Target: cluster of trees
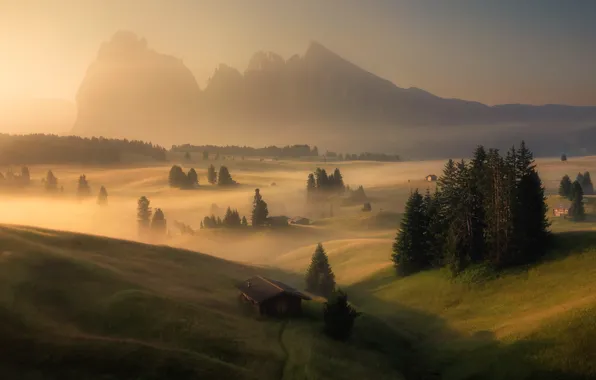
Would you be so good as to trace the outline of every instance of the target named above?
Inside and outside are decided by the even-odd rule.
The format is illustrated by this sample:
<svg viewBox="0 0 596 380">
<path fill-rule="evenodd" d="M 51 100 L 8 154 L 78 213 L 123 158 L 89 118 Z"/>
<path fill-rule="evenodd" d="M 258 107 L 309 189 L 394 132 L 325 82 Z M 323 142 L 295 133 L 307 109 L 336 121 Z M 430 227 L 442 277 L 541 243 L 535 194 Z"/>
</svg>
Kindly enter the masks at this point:
<svg viewBox="0 0 596 380">
<path fill-rule="evenodd" d="M 207 176 L 208 181 L 211 185 L 216 184 L 219 186 L 233 186 L 239 184 L 234 180 L 233 180 L 229 171 L 226 166 L 220 166 L 219 172 L 216 172 L 214 165 L 210 165 L 208 169 Z"/>
<path fill-rule="evenodd" d="M 338 154 L 334 152 L 328 152 L 324 155 L 329 158 L 335 158 L 341 161 L 343 160 L 348 161 L 369 161 L 392 162 L 396 162 L 401 161 L 401 157 L 398 155 L 390 155 L 383 153 L 374 153 L 366 152 L 358 154 L 348 154 L 350 153 L 342 154 Z"/>
<path fill-rule="evenodd" d="M 186 175 L 182 168 L 177 165 L 173 165 L 170 170 L 168 180 L 170 188 L 171 187 L 182 189 L 190 189 L 195 188 L 198 184 L 198 175 L 194 168 L 190 169 Z"/>
<path fill-rule="evenodd" d="M 273 146 L 258 148 L 243 146 L 225 146 L 203 145 L 199 146 L 187 144 L 182 145 L 174 145 L 171 149 L 172 152 L 202 152 L 204 160 L 208 160 L 211 155 L 215 155 L 216 159 L 221 155 L 242 156 L 281 157 L 297 157 L 318 156 L 319 154 L 317 146 L 312 148 L 308 145 L 294 145 L 281 147 Z"/>
<path fill-rule="evenodd" d="M 5 175 L 0 172 L 0 184 L 8 186 L 15 186 L 19 187 L 28 186 L 30 183 L 30 174 L 29 170 L 27 166 L 23 166 L 20 173 L 15 173 L 12 169 L 8 169 Z"/>
<path fill-rule="evenodd" d="M 166 235 L 167 231 L 167 223 L 163 211 L 157 207 L 154 213 L 150 205 L 150 201 L 147 197 L 143 196 L 139 198 L 137 205 L 137 219 L 139 231 L 139 235 L 143 237 L 154 236 L 162 237 Z"/>
<path fill-rule="evenodd" d="M 325 333 L 334 339 L 345 340 L 350 336 L 355 320 L 359 314 L 348 302 L 348 295 L 340 289 L 336 289 L 335 277 L 333 272 L 329 263 L 328 257 L 321 243 L 319 243 L 316 248 L 305 276 L 306 290 L 314 294 L 326 297 L 329 300 L 325 303 L 324 310 Z"/>
<path fill-rule="evenodd" d="M 583 173 L 578 173 L 576 180 L 580 185 L 582 188 L 584 195 L 594 195 L 594 188 L 591 180 L 590 173 L 587 171 L 582 174 Z"/>
<path fill-rule="evenodd" d="M 559 195 L 568 199 L 572 202 L 571 206 L 568 211 L 568 216 L 575 221 L 581 221 L 585 219 L 585 208 L 583 202 L 585 191 L 584 189 L 593 189 L 589 172 L 585 172 L 583 175 L 579 173 L 575 181 L 572 183 L 568 175 L 563 176 L 559 188 Z"/>
<path fill-rule="evenodd" d="M 317 168 L 314 173 L 309 173 L 307 181 L 307 187 L 306 185 L 308 199 L 312 199 L 312 196 L 317 193 L 323 193 L 327 194 L 332 193 L 342 193 L 345 191 L 345 187 L 342 174 L 338 168 L 335 169 L 333 174 L 328 175 L 325 169 Z"/>
<path fill-rule="evenodd" d="M 472 264 L 485 263 L 497 269 L 531 262 L 543 256 L 548 246 L 549 234 L 544 189 L 535 167 L 532 153 L 522 141 L 519 149 L 511 148 L 503 158 L 496 149 L 485 150 L 481 145 L 477 148 L 471 161 L 456 163 L 450 159 L 446 164 L 436 192 L 432 196 L 429 192 L 423 197 L 416 189 L 408 200 L 403 219 L 394 244 L 392 259 L 399 275 L 407 275 L 434 266 L 447 266 L 455 275 Z"/>
<path fill-rule="evenodd" d="M 87 180 L 86 175 L 85 176 L 84 174 L 79 177 L 77 191 L 77 195 L 80 197 L 86 197 L 90 195 L 91 191 L 91 189 Z"/>
<path fill-rule="evenodd" d="M 200 228 L 218 228 L 223 227 L 232 228 L 247 227 L 248 223 L 246 217 L 244 216 L 241 218 L 238 211 L 235 209 L 231 209 L 229 206 L 223 219 L 216 217 L 213 215 L 205 217 L 201 223 Z"/>
<path fill-rule="evenodd" d="M 76 136 L 61 136 L 40 134 L 18 135 L 0 134 L 0 164 L 4 165 L 15 164 L 47 164 L 70 163 L 116 163 L 121 161 L 124 154 L 130 154 L 144 156 L 159 161 L 166 161 L 166 151 L 163 147 L 142 141 L 99 138 L 84 138 Z"/>
</svg>

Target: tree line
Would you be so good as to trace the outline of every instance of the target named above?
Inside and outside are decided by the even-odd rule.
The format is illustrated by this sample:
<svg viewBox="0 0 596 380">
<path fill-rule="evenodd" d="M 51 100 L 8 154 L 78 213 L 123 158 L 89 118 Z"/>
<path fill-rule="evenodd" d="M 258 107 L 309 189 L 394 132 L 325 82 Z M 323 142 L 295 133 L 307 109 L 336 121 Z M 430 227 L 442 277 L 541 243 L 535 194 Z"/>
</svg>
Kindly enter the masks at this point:
<svg viewBox="0 0 596 380">
<path fill-rule="evenodd" d="M 568 216 L 574 221 L 581 221 L 585 220 L 584 194 L 593 195 L 594 193 L 593 185 L 591 180 L 590 173 L 587 171 L 583 173 L 578 173 L 576 180 L 572 183 L 570 178 L 568 175 L 564 175 L 560 183 L 558 192 L 560 196 L 566 198 L 571 201 L 571 205 L 568 211 Z"/>
<path fill-rule="evenodd" d="M 392 260 L 399 275 L 408 275 L 431 267 L 446 266 L 456 275 L 473 264 L 487 264 L 497 269 L 528 263 L 537 260 L 546 253 L 550 237 L 546 200 L 541 180 L 536 170 L 532 154 L 523 141 L 518 149 L 512 147 L 503 157 L 497 149 L 489 149 L 479 146 L 469 162 L 449 160 L 446 164 L 434 195 L 427 191 L 423 197 L 416 189 L 407 200 L 404 216 L 393 246 Z"/>
<path fill-rule="evenodd" d="M 206 228 L 231 228 L 248 227 L 248 221 L 244 215 L 241 219 L 239 213 L 236 209 L 228 207 L 225 215 L 223 219 L 212 214 L 211 216 L 205 216 L 201 224 L 201 229 Z M 256 188 L 253 200 L 251 219 L 251 227 L 261 227 L 269 225 L 269 221 L 268 217 L 269 213 L 267 204 L 264 200 L 260 192 L 260 189 Z"/>
<path fill-rule="evenodd" d="M 269 146 L 261 148 L 257 148 L 245 146 L 233 146 L 198 145 L 185 144 L 181 145 L 172 145 L 171 152 L 202 152 L 204 160 L 216 155 L 220 155 L 243 156 L 280 157 L 298 157 L 319 156 L 318 147 L 311 147 L 305 144 L 301 145 L 290 145 L 282 147 L 273 146 Z"/>
<path fill-rule="evenodd" d="M 325 194 L 334 193 L 341 194 L 346 190 L 341 172 L 337 167 L 332 174 L 328 175 L 325 169 L 318 168 L 313 172 L 308 175 L 306 190 L 308 199 L 312 199 L 314 194 Z"/>
<path fill-rule="evenodd" d="M 182 189 L 193 189 L 200 185 L 198 175 L 194 168 L 191 168 L 186 174 L 179 165 L 173 165 L 170 170 L 168 178 L 168 182 L 170 187 Z M 207 170 L 207 181 L 212 185 L 216 184 L 219 186 L 233 186 L 238 184 L 232 177 L 227 167 L 222 165 L 217 173 L 214 166 L 210 165 Z"/>
<path fill-rule="evenodd" d="M 368 161 L 391 162 L 396 162 L 401 161 L 401 157 L 398 155 L 391 155 L 383 153 L 377 153 L 365 152 L 358 154 L 353 154 L 347 153 L 345 154 L 327 151 L 325 157 L 339 160 L 340 161 Z"/>
<path fill-rule="evenodd" d="M 75 136 L 63 136 L 40 134 L 16 135 L 0 134 L 0 164 L 4 165 L 15 164 L 23 164 L 27 165 L 40 164 L 87 163 L 100 163 L 105 164 L 121 162 L 123 154 L 131 154 L 145 156 L 158 161 L 166 161 L 166 152 L 165 148 L 144 141 L 122 139 L 86 138 Z"/>
</svg>

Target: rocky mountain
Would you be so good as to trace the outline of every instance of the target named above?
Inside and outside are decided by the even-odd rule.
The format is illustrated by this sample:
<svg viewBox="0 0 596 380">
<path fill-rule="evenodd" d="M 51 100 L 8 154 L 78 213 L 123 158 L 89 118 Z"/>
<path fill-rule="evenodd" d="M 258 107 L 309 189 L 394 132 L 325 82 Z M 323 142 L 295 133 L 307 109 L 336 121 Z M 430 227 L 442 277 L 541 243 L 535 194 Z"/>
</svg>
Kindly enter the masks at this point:
<svg viewBox="0 0 596 380">
<path fill-rule="evenodd" d="M 78 115 L 73 132 L 78 134 L 149 139 L 163 144 L 178 143 L 250 144 L 256 145 L 306 142 L 340 150 L 383 150 L 392 153 L 408 154 L 408 149 L 422 156 L 452 154 L 444 145 L 451 141 L 452 146 L 497 142 L 505 144 L 520 136 L 544 134 L 560 140 L 557 133 L 563 127 L 580 130 L 596 125 L 596 107 L 508 105 L 488 106 L 477 102 L 442 98 L 417 88 L 405 89 L 362 69 L 314 41 L 302 56 L 296 55 L 286 59 L 272 52 L 257 52 L 244 72 L 222 64 L 215 71 L 204 90 L 200 90 L 192 74 L 179 59 L 157 53 L 148 47 L 146 41 L 129 32 L 119 32 L 100 48 L 97 59 L 89 68 L 77 96 Z"/>
</svg>

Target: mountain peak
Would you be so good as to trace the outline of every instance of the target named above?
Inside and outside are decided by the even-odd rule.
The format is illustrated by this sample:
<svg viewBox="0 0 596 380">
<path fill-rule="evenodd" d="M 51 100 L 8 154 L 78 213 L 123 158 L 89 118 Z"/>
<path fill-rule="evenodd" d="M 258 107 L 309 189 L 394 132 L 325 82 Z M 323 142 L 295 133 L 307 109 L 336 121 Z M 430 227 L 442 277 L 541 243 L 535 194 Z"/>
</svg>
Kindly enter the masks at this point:
<svg viewBox="0 0 596 380">
<path fill-rule="evenodd" d="M 304 55 L 304 59 L 307 61 L 317 61 L 333 59 L 337 59 L 344 60 L 344 59 L 320 43 L 316 41 L 311 41 Z"/>
</svg>

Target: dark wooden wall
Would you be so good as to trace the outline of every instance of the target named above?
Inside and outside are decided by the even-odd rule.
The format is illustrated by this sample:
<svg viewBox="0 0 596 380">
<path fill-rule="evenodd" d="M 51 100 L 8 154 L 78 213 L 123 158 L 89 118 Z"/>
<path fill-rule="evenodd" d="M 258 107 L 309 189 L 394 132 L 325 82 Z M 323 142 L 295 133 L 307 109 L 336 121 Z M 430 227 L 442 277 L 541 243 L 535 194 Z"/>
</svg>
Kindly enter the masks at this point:
<svg viewBox="0 0 596 380">
<path fill-rule="evenodd" d="M 268 300 L 267 300 L 260 304 L 260 313 L 262 314 L 279 317 L 283 317 L 296 316 L 300 315 L 302 310 L 301 305 L 302 300 L 298 297 L 290 295 L 284 293 Z"/>
</svg>

